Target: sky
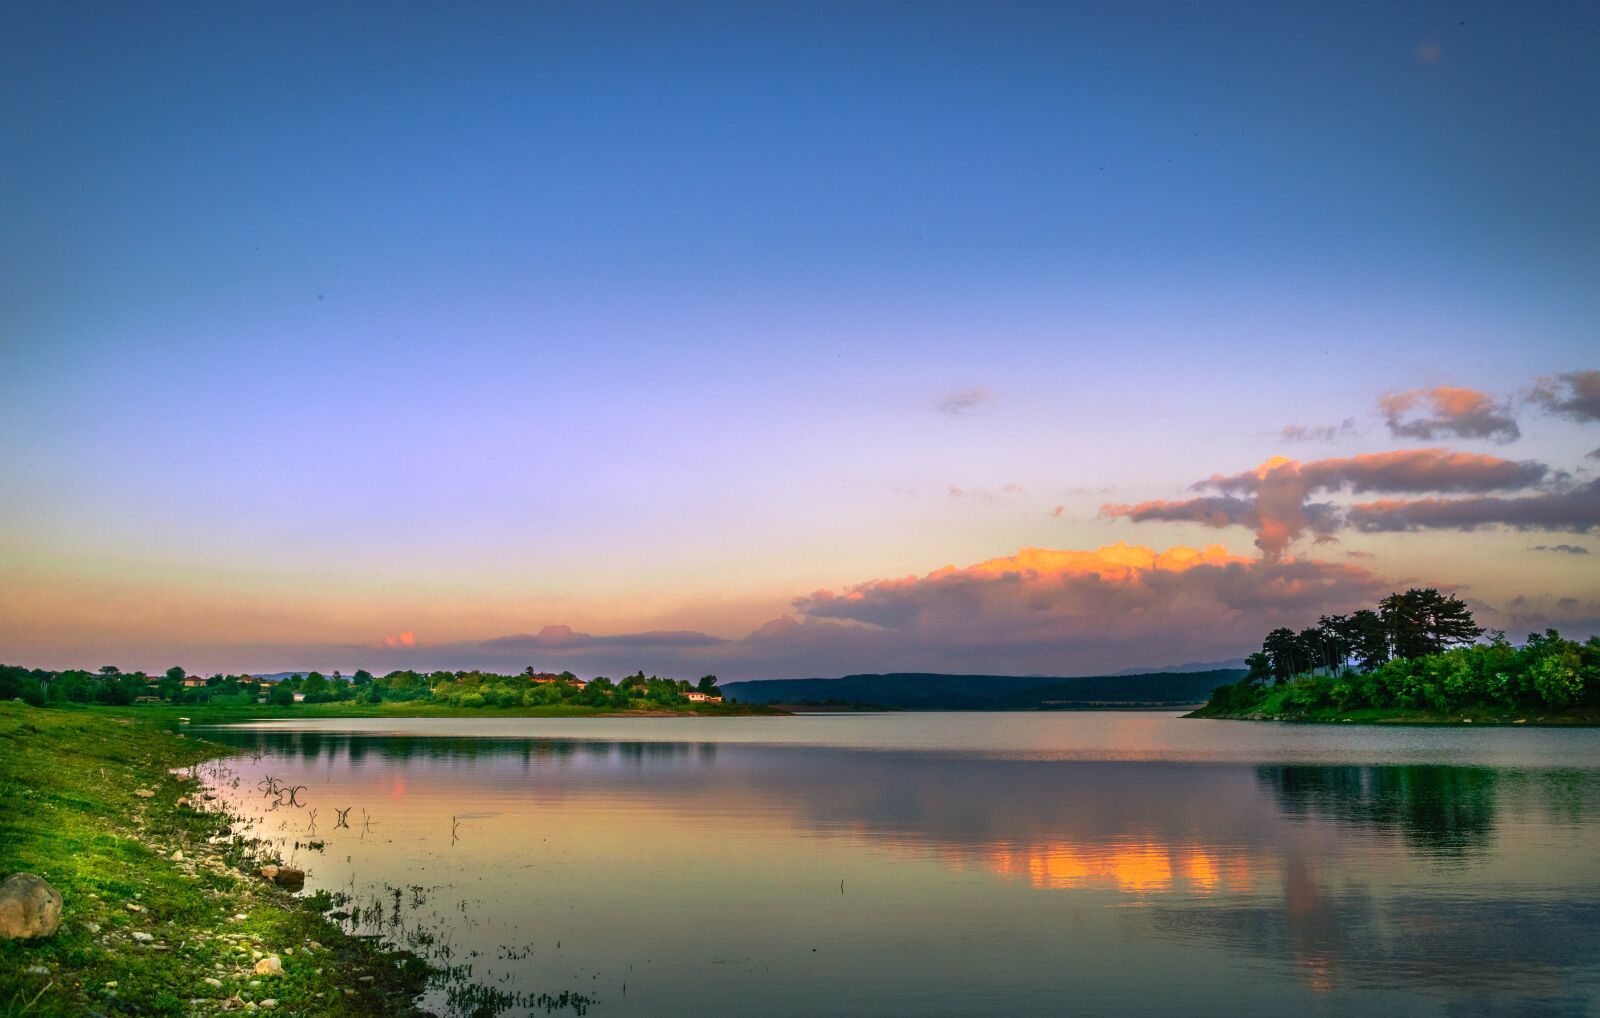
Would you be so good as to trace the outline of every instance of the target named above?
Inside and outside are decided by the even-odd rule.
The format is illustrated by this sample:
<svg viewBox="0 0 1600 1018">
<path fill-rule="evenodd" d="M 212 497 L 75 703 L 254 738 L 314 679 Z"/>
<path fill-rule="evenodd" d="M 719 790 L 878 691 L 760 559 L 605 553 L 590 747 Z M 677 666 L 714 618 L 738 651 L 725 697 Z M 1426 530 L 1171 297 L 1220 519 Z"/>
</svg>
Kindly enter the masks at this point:
<svg viewBox="0 0 1600 1018">
<path fill-rule="evenodd" d="M 1418 583 L 1458 592 L 1492 628 L 1600 633 L 1600 9 L 1590 4 L 801 4 L 121 5 L 0 6 L 0 661 L 44 667 L 240 670 L 533 667 L 750 679 L 904 670 L 1071 675 L 1239 657 L 1277 624 L 1300 626 Z"/>
</svg>

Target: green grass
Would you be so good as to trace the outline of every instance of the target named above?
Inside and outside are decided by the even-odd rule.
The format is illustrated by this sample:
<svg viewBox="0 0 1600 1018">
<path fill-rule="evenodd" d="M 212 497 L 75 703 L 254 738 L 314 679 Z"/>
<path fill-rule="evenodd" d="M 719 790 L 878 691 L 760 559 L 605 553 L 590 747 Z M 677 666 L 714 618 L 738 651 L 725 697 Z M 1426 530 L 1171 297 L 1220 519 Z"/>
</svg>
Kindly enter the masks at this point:
<svg viewBox="0 0 1600 1018">
<path fill-rule="evenodd" d="M 183 783 L 171 772 L 226 753 L 224 748 L 162 729 L 184 711 L 158 708 L 41 709 L 0 702 L 0 876 L 29 871 L 47 879 L 64 897 L 61 927 L 50 939 L 0 942 L 0 1016 L 112 1014 L 181 1015 L 211 1010 L 230 997 L 277 1000 L 277 1014 L 331 1015 L 410 1014 L 429 971 L 421 960 L 347 936 L 316 907 L 240 870 L 251 863 L 237 839 L 208 844 L 227 818 L 179 804 L 180 797 L 199 794 L 196 782 Z M 282 977 L 255 976 L 253 953 L 278 955 L 286 971 Z M 138 798 L 137 789 L 153 790 L 154 798 Z"/>
<path fill-rule="evenodd" d="M 1439 725 L 1600 726 L 1600 715 L 1592 709 L 1576 708 L 1560 711 L 1546 709 L 1532 710 L 1485 706 L 1469 707 L 1451 712 L 1438 712 L 1415 708 L 1351 708 L 1342 710 L 1332 707 L 1303 709 L 1290 702 L 1290 687 L 1271 688 L 1255 703 L 1245 710 L 1223 711 L 1204 706 L 1185 717 L 1240 720 L 1285 721 L 1303 723 L 1337 723 Z"/>
</svg>

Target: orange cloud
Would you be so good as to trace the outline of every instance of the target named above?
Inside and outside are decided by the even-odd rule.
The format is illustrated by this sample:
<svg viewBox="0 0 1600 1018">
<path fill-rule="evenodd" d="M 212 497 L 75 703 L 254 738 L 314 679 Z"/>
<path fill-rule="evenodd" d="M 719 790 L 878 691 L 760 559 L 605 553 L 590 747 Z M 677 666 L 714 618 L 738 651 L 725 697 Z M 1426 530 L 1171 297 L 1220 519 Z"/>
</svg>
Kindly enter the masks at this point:
<svg viewBox="0 0 1600 1018">
<path fill-rule="evenodd" d="M 1135 522 L 1193 522 L 1216 528 L 1242 526 L 1255 530 L 1257 545 L 1267 560 L 1278 560 L 1290 544 L 1308 532 L 1325 541 L 1334 531 L 1348 524 L 1347 509 L 1332 503 L 1309 501 L 1316 492 L 1468 493 L 1475 494 L 1523 489 L 1540 482 L 1549 470 L 1540 463 L 1432 448 L 1366 454 L 1302 462 L 1277 455 L 1251 470 L 1231 475 L 1217 474 L 1193 487 L 1221 492 L 1186 500 L 1103 505 L 1101 515 L 1126 517 Z"/>
<path fill-rule="evenodd" d="M 1391 433 L 1395 436 L 1431 440 L 1440 435 L 1453 435 L 1465 438 L 1490 438 L 1500 441 L 1512 441 L 1520 437 L 1518 425 L 1505 408 L 1499 405 L 1486 393 L 1459 387 L 1437 386 L 1381 396 L 1379 405 Z M 1420 416 L 1413 413 L 1420 408 L 1430 412 Z"/>
<path fill-rule="evenodd" d="M 1135 649 L 1141 641 L 1165 642 L 1184 633 L 1187 639 L 1233 631 L 1247 617 L 1259 629 L 1264 613 L 1300 614 L 1354 601 L 1382 585 L 1371 573 L 1351 565 L 1291 560 L 1264 562 L 1228 553 L 1223 547 L 1154 549 L 1121 543 L 1090 551 L 1031 549 L 965 567 L 947 566 L 924 575 L 873 581 L 840 592 L 820 591 L 796 600 L 796 611 L 806 619 L 853 623 L 898 634 L 890 643 L 911 638 L 924 648 L 959 646 L 986 647 L 991 657 L 1056 646 L 1062 649 L 1127 642 L 1125 653 L 1151 653 Z"/>
<path fill-rule="evenodd" d="M 406 631 L 396 635 L 384 637 L 384 645 L 389 648 L 410 647 L 415 646 L 416 642 L 414 633 L 410 631 Z"/>
<path fill-rule="evenodd" d="M 1159 549 L 1121 542 L 1092 550 L 1029 548 L 966 566 L 948 565 L 925 574 L 874 580 L 839 589 L 818 590 L 794 599 L 792 612 L 733 640 L 686 630 L 589 635 L 558 626 L 458 646 L 429 646 L 425 659 L 458 668 L 463 660 L 519 668 L 529 665 L 612 675 L 643 667 L 661 674 L 717 674 L 726 679 L 798 677 L 869 671 L 913 671 L 1080 675 L 1123 668 L 1235 657 L 1260 641 L 1260 633 L 1281 624 L 1300 628 L 1324 613 L 1349 610 L 1393 589 L 1386 579 L 1352 564 L 1289 559 L 1269 562 L 1230 553 L 1220 545 Z"/>
</svg>

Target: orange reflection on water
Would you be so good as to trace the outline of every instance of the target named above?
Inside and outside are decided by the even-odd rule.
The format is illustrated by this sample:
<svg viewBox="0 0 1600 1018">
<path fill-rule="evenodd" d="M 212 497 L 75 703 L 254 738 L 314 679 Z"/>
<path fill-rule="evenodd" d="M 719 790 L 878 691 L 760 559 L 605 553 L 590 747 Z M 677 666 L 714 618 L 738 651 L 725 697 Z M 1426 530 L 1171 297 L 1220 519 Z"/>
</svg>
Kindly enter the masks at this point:
<svg viewBox="0 0 1600 1018">
<path fill-rule="evenodd" d="M 1044 889 L 1069 889 L 1107 887 L 1134 894 L 1165 893 L 1180 889 L 1205 895 L 1221 889 L 1248 891 L 1253 883 L 1250 860 L 1193 845 L 1170 845 L 1153 841 L 1102 844 L 1058 842 L 1032 846 L 999 845 L 990 847 L 978 857 L 983 866 L 1001 874 L 1026 877 L 1033 886 Z"/>
</svg>

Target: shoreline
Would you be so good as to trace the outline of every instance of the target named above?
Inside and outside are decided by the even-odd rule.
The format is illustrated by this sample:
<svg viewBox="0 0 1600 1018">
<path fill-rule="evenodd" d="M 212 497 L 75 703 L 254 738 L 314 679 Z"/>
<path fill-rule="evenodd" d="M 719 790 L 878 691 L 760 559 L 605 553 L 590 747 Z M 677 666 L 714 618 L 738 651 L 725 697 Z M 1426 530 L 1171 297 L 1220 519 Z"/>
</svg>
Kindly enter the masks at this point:
<svg viewBox="0 0 1600 1018">
<path fill-rule="evenodd" d="M 1187 719 L 1225 720 L 1297 724 L 1340 724 L 1526 728 L 1579 728 L 1600 727 L 1600 715 L 1576 710 L 1559 714 L 1523 712 L 1497 713 L 1489 710 L 1442 713 L 1423 711 L 1393 711 L 1366 709 L 1340 712 L 1331 710 L 1300 713 L 1237 712 L 1211 711 L 1202 708 L 1183 715 Z"/>
<path fill-rule="evenodd" d="M 271 857 L 256 857 L 252 840 L 225 835 L 231 819 L 216 809 L 193 769 L 233 754 L 229 747 L 162 729 L 139 708 L 71 711 L 0 702 L 0 877 L 27 871 L 46 879 L 64 898 L 59 927 L 52 936 L 30 940 L 0 940 L 0 1005 L 28 1015 L 79 1015 L 98 1011 L 166 1014 L 271 1009 L 322 1015 L 426 1015 L 416 1001 L 434 970 L 421 957 L 348 934 L 323 912 L 327 896 L 298 896 L 252 873 Z M 255 966 L 269 956 L 280 960 L 282 974 L 258 974 Z"/>
<path fill-rule="evenodd" d="M 257 705 L 206 705 L 143 704 L 124 707 L 79 704 L 53 705 L 47 709 L 68 713 L 103 716 L 113 713 L 142 719 L 168 730 L 176 730 L 183 719 L 197 725 L 225 724 L 258 721 L 281 721 L 356 718 L 394 719 L 413 718 L 593 718 L 662 717 L 708 718 L 760 716 L 787 716 L 790 712 L 759 705 L 732 704 L 696 705 L 680 710 L 661 708 L 621 710 L 564 705 L 534 707 L 474 708 L 417 702 L 370 705 L 333 702 L 287 706 Z"/>
</svg>

